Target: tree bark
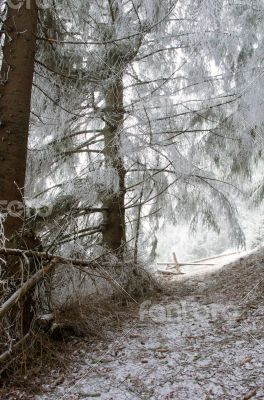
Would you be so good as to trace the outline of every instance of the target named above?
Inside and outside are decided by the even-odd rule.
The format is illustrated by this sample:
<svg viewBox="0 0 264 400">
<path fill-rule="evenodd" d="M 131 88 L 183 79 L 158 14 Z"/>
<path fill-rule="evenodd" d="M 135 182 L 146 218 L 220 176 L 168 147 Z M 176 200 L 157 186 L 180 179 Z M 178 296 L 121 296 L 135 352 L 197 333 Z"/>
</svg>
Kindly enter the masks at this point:
<svg viewBox="0 0 264 400">
<path fill-rule="evenodd" d="M 24 221 L 23 203 L 27 158 L 28 137 L 30 116 L 32 87 L 36 46 L 36 36 L 38 16 L 37 4 L 35 0 L 29 2 L 16 0 L 12 0 L 12 2 L 8 2 L 6 19 L 2 26 L 5 36 L 0 81 L 0 163 L 1 167 L 0 174 L 0 209 L 5 210 L 7 216 L 4 222 L 4 234 L 10 241 L 6 243 L 10 248 L 18 244 L 27 248 L 34 248 L 34 240 L 30 237 L 19 237 L 23 227 Z M 10 315 L 11 325 L 16 326 L 17 317 L 19 314 L 21 322 L 21 330 L 24 334 L 28 332 L 32 323 L 34 305 L 33 294 L 29 293 L 25 298 L 18 302 L 19 311 Z M 16 288 L 20 286 L 22 278 L 19 263 L 14 259 L 7 258 L 7 262 L 3 271 L 3 276 L 14 282 Z M 32 272 L 34 268 L 34 263 L 28 266 L 28 272 Z"/>
<path fill-rule="evenodd" d="M 106 165 L 112 167 L 118 178 L 119 184 L 119 189 L 117 193 L 114 192 L 107 195 L 103 202 L 103 206 L 107 211 L 104 212 L 104 220 L 103 239 L 106 246 L 115 253 L 122 256 L 126 240 L 125 225 L 125 177 L 126 173 L 122 156 L 120 153 L 121 141 L 121 136 L 124 120 L 123 95 L 123 89 L 122 74 L 119 75 L 108 88 L 105 94 L 105 117 L 104 140 L 105 144 L 104 153 L 106 160 Z"/>
<path fill-rule="evenodd" d="M 20 212 L 23 199 L 26 169 L 28 136 L 30 116 L 31 96 L 34 68 L 34 63 L 36 47 L 36 36 L 38 12 L 35 0 L 30 0 L 30 6 L 25 2 L 21 2 L 18 0 L 13 0 L 8 7 L 6 20 L 3 25 L 5 36 L 0 82 L 0 161 L 1 165 L 0 176 L 0 199 L 2 208 L 20 203 Z M 6 238 L 9 238 L 17 233 L 23 225 L 23 218 L 8 214 L 4 226 Z"/>
</svg>

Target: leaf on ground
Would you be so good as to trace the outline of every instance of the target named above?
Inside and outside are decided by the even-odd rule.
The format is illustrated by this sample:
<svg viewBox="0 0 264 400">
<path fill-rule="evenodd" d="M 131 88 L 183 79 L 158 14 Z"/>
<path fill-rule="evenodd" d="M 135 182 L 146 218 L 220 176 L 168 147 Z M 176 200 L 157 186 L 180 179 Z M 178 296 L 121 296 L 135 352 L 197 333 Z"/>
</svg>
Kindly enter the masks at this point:
<svg viewBox="0 0 264 400">
<path fill-rule="evenodd" d="M 93 393 L 79 392 L 78 395 L 79 397 L 84 398 L 97 398 L 101 397 L 101 393 Z"/>
<path fill-rule="evenodd" d="M 252 390 L 246 394 L 243 398 L 243 400 L 249 400 L 253 398 L 257 393 L 257 391 L 258 390 L 254 389 Z"/>
<path fill-rule="evenodd" d="M 251 362 L 253 358 L 251 357 L 246 357 L 240 365 L 240 366 L 244 366 L 246 364 Z"/>
<path fill-rule="evenodd" d="M 170 349 L 160 348 L 155 349 L 156 352 L 163 353 L 167 353 L 171 351 Z"/>
</svg>

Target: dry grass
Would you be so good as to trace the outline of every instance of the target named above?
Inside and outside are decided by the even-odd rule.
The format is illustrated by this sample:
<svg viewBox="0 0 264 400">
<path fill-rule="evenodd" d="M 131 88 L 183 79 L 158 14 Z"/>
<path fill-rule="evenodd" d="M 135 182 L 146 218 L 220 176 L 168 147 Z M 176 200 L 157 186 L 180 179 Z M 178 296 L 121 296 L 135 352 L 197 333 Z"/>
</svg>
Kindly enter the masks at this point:
<svg viewBox="0 0 264 400">
<path fill-rule="evenodd" d="M 239 259 L 225 266 L 219 271 L 209 276 L 207 283 L 207 290 L 221 301 L 226 301 L 245 302 L 256 301 L 259 303 L 264 302 L 264 249 L 262 248 L 255 252 Z"/>
</svg>

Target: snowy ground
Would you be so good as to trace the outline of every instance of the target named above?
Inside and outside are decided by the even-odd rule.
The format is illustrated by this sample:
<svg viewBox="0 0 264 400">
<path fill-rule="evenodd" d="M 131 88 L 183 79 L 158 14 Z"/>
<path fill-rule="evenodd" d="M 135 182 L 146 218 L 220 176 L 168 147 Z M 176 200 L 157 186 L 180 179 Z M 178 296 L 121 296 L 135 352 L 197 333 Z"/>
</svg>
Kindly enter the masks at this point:
<svg viewBox="0 0 264 400">
<path fill-rule="evenodd" d="M 180 400 L 203 400 L 264 399 L 264 349 L 263 326 L 264 309 L 263 304 L 264 290 L 264 251 L 242 258 L 227 266 L 223 266 L 230 258 L 218 260 L 214 274 L 203 275 L 203 268 L 197 267 L 185 270 L 187 274 L 174 280 L 167 278 L 170 289 L 168 294 L 161 296 L 160 300 L 145 300 L 131 316 L 128 322 L 118 332 L 109 332 L 109 340 L 91 344 L 87 343 L 77 346 L 70 368 L 65 376 L 60 375 L 58 371 L 52 371 L 42 389 L 42 395 L 26 397 L 38 400 L 71 400 L 96 398 L 104 400 L 155 400 L 175 399 Z M 232 260 L 238 257 L 233 255 Z"/>
</svg>

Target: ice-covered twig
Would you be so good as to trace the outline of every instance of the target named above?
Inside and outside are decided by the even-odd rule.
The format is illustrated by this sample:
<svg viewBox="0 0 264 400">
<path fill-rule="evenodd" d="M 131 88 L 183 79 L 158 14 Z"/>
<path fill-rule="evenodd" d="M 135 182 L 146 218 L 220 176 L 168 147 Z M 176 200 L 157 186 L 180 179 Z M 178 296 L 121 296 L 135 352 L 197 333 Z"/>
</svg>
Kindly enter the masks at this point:
<svg viewBox="0 0 264 400">
<path fill-rule="evenodd" d="M 4 232 L 4 219 L 5 219 L 4 215 L 0 213 L 0 250 L 5 249 L 5 244 L 6 240 Z M 4 261 L 0 256 L 0 261 L 4 262 Z"/>
</svg>

